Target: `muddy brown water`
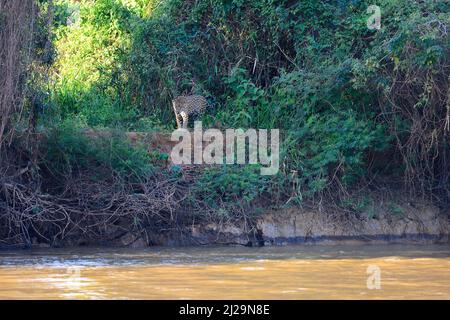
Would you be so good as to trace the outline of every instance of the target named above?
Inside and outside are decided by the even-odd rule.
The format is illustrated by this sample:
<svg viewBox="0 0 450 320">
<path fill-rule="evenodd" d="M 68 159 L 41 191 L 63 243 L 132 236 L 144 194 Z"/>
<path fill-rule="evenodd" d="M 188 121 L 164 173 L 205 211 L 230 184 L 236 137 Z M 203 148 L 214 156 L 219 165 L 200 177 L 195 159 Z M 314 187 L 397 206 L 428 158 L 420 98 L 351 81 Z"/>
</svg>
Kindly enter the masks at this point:
<svg viewBox="0 0 450 320">
<path fill-rule="evenodd" d="M 333 246 L 317 245 L 313 246 L 265 247 L 261 248 L 229 247 L 151 248 L 138 250 L 130 249 L 106 249 L 100 248 L 0 251 L 0 299 L 224 299 L 450 299 L 450 245 L 365 245 Z"/>
</svg>

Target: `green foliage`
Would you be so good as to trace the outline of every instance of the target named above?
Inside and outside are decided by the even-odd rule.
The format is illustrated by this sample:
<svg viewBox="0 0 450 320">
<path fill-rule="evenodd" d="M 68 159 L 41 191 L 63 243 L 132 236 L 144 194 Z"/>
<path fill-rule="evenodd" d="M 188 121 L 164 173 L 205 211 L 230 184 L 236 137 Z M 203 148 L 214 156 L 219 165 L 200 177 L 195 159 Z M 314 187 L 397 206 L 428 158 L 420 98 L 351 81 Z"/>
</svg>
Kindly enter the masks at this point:
<svg viewBox="0 0 450 320">
<path fill-rule="evenodd" d="M 41 167 L 47 169 L 52 176 L 64 179 L 69 179 L 75 175 L 83 173 L 95 181 L 110 179 L 114 177 L 130 181 L 136 181 L 143 179 L 152 174 L 153 168 L 150 163 L 152 159 L 145 149 L 138 146 L 132 146 L 125 136 L 119 132 L 96 132 L 84 130 L 71 120 L 53 129 L 50 135 L 46 137 L 44 150 L 41 161 Z"/>
<path fill-rule="evenodd" d="M 270 104 L 267 91 L 255 85 L 252 81 L 247 78 L 245 70 L 240 68 L 233 70 L 230 76 L 226 77 L 224 82 L 227 86 L 229 91 L 226 95 L 225 101 L 226 109 L 219 110 L 216 115 L 216 119 L 220 122 L 230 127 L 259 128 L 275 128 L 278 121 L 276 116 L 273 112 L 273 106 Z"/>
<path fill-rule="evenodd" d="M 161 130 L 174 128 L 175 124 L 170 100 L 177 95 L 190 92 L 206 95 L 211 106 L 202 117 L 205 127 L 238 128 L 278 128 L 282 130 L 282 178 L 277 182 L 288 192 L 292 186 L 291 173 L 295 172 L 296 200 L 314 196 L 338 182 L 341 187 L 352 188 L 362 179 L 380 175 L 402 175 L 409 181 L 414 181 L 414 173 L 431 190 L 448 184 L 448 166 L 449 148 L 443 128 L 448 110 L 447 104 L 449 47 L 446 32 L 448 17 L 444 3 L 439 1 L 382 0 L 377 3 L 382 9 L 381 30 L 368 30 L 367 25 L 369 1 L 338 0 L 326 1 L 277 1 L 207 0 L 191 1 L 169 0 L 106 0 L 77 2 L 60 0 L 58 20 L 64 20 L 79 6 L 79 19 L 70 25 L 59 24 L 57 45 L 58 55 L 52 99 L 62 119 L 73 119 L 89 126 L 118 126 L 140 130 Z M 209 202 L 253 201 L 267 185 L 240 167 L 237 172 L 220 170 L 207 172 L 199 184 L 197 195 Z M 210 194 L 200 190 L 216 190 Z"/>
<path fill-rule="evenodd" d="M 360 214 L 364 213 L 366 214 L 368 218 L 373 218 L 375 217 L 374 206 L 374 200 L 369 196 L 364 196 L 360 197 L 356 196 L 352 196 L 354 197 L 344 199 L 342 202 L 342 206 L 352 211 Z"/>
<path fill-rule="evenodd" d="M 268 189 L 270 178 L 261 175 L 259 166 L 225 166 L 218 168 L 211 168 L 205 170 L 194 186 L 192 196 L 197 200 L 203 201 L 211 207 L 216 208 L 223 203 L 234 206 L 248 206 Z"/>
<path fill-rule="evenodd" d="M 388 205 L 389 212 L 393 215 L 396 216 L 402 216 L 404 213 L 404 209 L 398 205 L 394 203 L 390 202 Z"/>
<path fill-rule="evenodd" d="M 58 108 L 62 119 L 77 117 L 88 125 L 95 126 L 125 126 L 136 119 L 137 111 L 127 106 L 118 94 L 118 83 L 124 80 L 116 68 L 120 62 L 120 57 L 129 47 L 132 27 L 137 18 L 137 12 L 126 6 L 121 1 L 109 0 L 91 1 L 85 0 L 78 4 L 64 2 L 58 8 L 63 19 L 72 19 L 70 25 L 60 27 L 57 31 L 58 38 L 56 44 L 59 54 L 56 63 L 57 73 L 54 78 L 53 95 L 53 101 Z"/>
</svg>

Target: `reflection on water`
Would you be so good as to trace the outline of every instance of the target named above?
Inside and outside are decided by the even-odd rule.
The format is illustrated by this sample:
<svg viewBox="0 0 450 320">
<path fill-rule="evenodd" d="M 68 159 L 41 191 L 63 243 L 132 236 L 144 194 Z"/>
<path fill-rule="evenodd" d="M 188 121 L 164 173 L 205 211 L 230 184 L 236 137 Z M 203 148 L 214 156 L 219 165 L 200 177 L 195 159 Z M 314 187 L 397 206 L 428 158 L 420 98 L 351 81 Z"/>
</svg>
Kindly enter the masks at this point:
<svg viewBox="0 0 450 320">
<path fill-rule="evenodd" d="M 386 245 L 382 246 L 299 246 L 254 248 L 232 247 L 182 248 L 150 248 L 143 250 L 121 249 L 62 249 L 0 252 L 0 299 L 28 299 L 33 298 L 56 299 L 268 299 L 392 299 L 411 298 L 450 299 L 450 245 L 422 246 Z"/>
</svg>

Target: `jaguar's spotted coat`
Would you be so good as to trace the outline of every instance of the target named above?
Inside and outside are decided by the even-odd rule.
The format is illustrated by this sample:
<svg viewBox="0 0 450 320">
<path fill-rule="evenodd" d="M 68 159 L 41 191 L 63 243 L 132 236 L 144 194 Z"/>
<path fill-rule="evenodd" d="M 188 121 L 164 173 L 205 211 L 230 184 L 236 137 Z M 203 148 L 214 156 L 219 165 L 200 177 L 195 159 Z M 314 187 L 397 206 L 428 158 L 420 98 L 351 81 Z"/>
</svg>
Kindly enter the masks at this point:
<svg viewBox="0 0 450 320">
<path fill-rule="evenodd" d="M 188 123 L 189 115 L 201 112 L 205 110 L 208 105 L 207 101 L 204 96 L 198 95 L 190 95 L 188 96 L 179 96 L 171 101 L 172 103 L 176 118 L 178 128 L 187 128 Z M 182 124 L 180 118 L 181 116 Z"/>
</svg>

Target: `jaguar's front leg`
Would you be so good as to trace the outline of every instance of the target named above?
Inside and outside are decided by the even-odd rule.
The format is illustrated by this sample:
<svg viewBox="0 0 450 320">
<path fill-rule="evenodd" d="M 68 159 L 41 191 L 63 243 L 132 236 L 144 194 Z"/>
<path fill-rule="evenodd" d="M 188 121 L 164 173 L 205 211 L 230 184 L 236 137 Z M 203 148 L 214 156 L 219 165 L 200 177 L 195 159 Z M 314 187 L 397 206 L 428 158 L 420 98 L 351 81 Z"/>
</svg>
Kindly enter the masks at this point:
<svg viewBox="0 0 450 320">
<path fill-rule="evenodd" d="M 188 114 L 186 112 L 182 111 L 181 113 L 180 111 L 181 118 L 182 116 L 183 124 L 183 128 L 187 129 L 188 123 Z"/>
<path fill-rule="evenodd" d="M 177 113 L 177 108 L 176 104 L 174 100 L 172 100 L 172 105 L 176 120 L 177 125 L 177 129 L 180 129 L 181 127 L 181 125 L 179 117 L 180 116 L 178 112 Z"/>
<path fill-rule="evenodd" d="M 181 129 L 182 127 L 180 120 L 180 116 L 179 114 L 175 114 L 176 116 L 177 129 Z"/>
</svg>

